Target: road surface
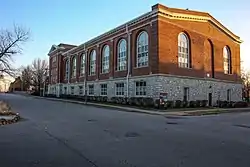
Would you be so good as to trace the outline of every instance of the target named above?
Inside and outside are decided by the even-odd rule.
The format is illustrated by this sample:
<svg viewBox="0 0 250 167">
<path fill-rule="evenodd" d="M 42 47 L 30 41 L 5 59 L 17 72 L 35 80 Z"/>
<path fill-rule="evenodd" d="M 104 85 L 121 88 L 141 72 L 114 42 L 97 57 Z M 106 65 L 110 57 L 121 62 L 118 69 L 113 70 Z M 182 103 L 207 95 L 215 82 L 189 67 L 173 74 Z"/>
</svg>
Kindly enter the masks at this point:
<svg viewBox="0 0 250 167">
<path fill-rule="evenodd" d="M 0 99 L 8 100 L 13 109 L 23 117 L 23 120 L 15 124 L 0 127 L 0 167 L 66 167 L 223 167 L 250 167 L 250 113 L 225 114 L 214 116 L 192 117 L 165 117 L 98 108 L 76 104 L 57 102 L 10 94 L 1 94 Z"/>
</svg>

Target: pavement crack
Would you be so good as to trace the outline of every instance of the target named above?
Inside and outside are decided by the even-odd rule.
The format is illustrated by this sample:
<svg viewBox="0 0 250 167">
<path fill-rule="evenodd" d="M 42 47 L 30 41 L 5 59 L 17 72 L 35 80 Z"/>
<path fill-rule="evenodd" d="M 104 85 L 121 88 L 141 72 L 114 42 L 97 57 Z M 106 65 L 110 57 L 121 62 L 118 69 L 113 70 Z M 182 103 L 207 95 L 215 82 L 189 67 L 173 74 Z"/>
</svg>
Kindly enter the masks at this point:
<svg viewBox="0 0 250 167">
<path fill-rule="evenodd" d="M 76 149 L 72 147 L 64 141 L 61 139 L 55 136 L 46 130 L 45 131 L 46 134 L 60 143 L 61 143 L 70 150 L 82 158 L 87 161 L 92 165 L 94 166 L 92 167 L 98 167 L 97 164 L 96 164 L 84 155 L 79 151 Z"/>
</svg>

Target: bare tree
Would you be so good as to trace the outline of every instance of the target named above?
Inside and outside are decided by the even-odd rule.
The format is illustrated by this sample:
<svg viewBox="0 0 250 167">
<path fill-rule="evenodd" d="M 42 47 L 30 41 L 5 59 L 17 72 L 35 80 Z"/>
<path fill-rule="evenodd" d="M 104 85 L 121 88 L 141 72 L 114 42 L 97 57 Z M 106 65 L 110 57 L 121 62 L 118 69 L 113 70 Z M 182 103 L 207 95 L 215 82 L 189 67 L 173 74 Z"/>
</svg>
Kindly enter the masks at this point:
<svg viewBox="0 0 250 167">
<path fill-rule="evenodd" d="M 40 90 L 41 85 L 45 80 L 45 76 L 47 75 L 48 67 L 48 62 L 47 60 L 43 60 L 39 58 L 38 58 L 34 60 L 33 61 L 31 67 L 33 74 L 33 79 L 32 77 L 33 84 L 36 88 L 36 90 Z"/>
<path fill-rule="evenodd" d="M 242 77 L 243 89 L 243 93 L 244 97 L 248 102 L 250 99 L 250 71 L 244 70 L 242 70 L 241 79 Z"/>
<path fill-rule="evenodd" d="M 0 73 L 4 74 L 8 74 L 12 76 L 14 76 L 16 70 L 12 67 L 11 63 L 13 60 L 13 56 L 22 53 L 22 48 L 23 44 L 27 42 L 29 38 L 30 34 L 30 32 L 19 26 L 14 25 L 13 29 L 11 30 L 5 29 L 1 29 L 0 32 Z"/>
<path fill-rule="evenodd" d="M 25 67 L 24 66 L 21 73 L 22 87 L 23 90 L 26 90 L 30 88 L 30 86 L 33 86 L 33 73 L 32 69 L 30 65 L 29 65 Z"/>
</svg>

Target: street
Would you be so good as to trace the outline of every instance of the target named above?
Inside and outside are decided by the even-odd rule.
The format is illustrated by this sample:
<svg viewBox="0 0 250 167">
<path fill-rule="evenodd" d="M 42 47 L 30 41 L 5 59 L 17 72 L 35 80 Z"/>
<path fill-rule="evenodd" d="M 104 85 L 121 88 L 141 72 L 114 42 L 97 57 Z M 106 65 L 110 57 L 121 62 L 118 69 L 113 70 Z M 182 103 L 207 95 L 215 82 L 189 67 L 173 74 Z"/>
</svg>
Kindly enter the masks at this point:
<svg viewBox="0 0 250 167">
<path fill-rule="evenodd" d="M 127 112 L 68 103 L 58 102 L 11 94 L 0 94 L 0 98 L 9 102 L 15 112 L 19 112 L 23 119 L 17 123 L 0 127 L 0 166 L 3 167 L 71 167 L 163 167 L 250 167 L 250 113 L 235 113 L 219 115 L 198 117 L 168 117 Z"/>
</svg>

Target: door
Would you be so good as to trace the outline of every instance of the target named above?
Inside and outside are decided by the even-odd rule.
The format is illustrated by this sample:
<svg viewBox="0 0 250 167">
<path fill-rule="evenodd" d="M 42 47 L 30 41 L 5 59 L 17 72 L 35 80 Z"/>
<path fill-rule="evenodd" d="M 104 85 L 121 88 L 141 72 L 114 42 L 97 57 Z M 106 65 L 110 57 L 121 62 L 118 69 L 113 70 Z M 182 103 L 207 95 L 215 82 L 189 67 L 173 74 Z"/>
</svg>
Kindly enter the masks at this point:
<svg viewBox="0 0 250 167">
<path fill-rule="evenodd" d="M 208 101 L 208 105 L 211 106 L 212 106 L 212 93 L 209 93 L 208 97 L 209 95 Z"/>
</svg>

